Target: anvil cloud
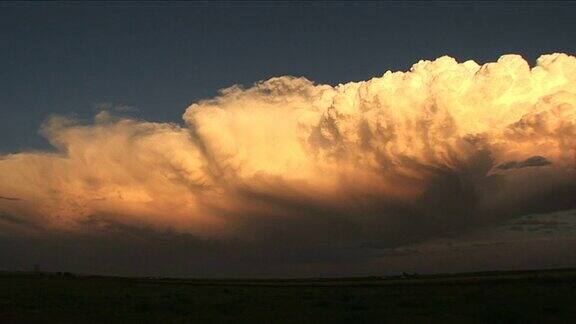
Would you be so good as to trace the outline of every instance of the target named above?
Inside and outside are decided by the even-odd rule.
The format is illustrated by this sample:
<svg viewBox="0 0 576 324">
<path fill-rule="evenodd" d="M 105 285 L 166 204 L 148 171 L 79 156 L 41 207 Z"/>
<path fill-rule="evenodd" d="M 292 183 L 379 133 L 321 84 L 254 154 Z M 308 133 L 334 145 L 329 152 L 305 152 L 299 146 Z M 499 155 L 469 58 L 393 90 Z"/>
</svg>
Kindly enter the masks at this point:
<svg viewBox="0 0 576 324">
<path fill-rule="evenodd" d="M 112 224 L 160 231 L 169 230 L 215 241 L 270 242 L 278 239 L 299 246 L 363 244 L 387 247 L 400 246 L 455 235 L 508 220 L 526 213 L 556 211 L 575 207 L 576 179 L 576 57 L 564 54 L 541 55 L 533 68 L 519 55 L 503 55 L 497 62 L 480 65 L 472 61 L 460 63 L 447 56 L 413 65 L 409 72 L 388 72 L 371 80 L 331 86 L 315 84 L 307 79 L 283 76 L 260 82 L 249 88 L 235 86 L 222 90 L 217 97 L 192 104 L 183 115 L 185 124 L 155 123 L 99 112 L 93 123 L 85 124 L 59 116 L 50 118 L 40 130 L 55 148 L 53 152 L 30 151 L 0 156 L 0 230 L 4 232 L 53 231 L 78 234 L 105 230 Z"/>
</svg>

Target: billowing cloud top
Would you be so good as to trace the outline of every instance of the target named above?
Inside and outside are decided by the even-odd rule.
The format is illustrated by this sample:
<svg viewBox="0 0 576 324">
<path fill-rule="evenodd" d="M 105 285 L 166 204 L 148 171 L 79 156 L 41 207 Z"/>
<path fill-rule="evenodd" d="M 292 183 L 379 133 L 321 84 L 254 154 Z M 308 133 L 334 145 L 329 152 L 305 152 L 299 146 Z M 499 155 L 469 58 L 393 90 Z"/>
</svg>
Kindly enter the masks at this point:
<svg viewBox="0 0 576 324">
<path fill-rule="evenodd" d="M 311 242 L 369 242 L 377 245 L 394 246 L 446 235 L 505 220 L 524 213 L 571 208 L 576 190 L 576 58 L 565 54 L 541 55 L 533 69 L 518 55 L 503 55 L 497 62 L 480 65 L 470 60 L 460 64 L 450 57 L 418 62 L 407 72 L 389 72 L 372 80 L 337 85 L 317 85 L 304 78 L 284 77 L 272 78 L 247 89 L 237 86 L 222 90 L 218 97 L 192 104 L 184 114 L 185 127 L 176 124 L 147 122 L 99 113 L 92 124 L 85 125 L 62 117 L 52 117 L 42 128 L 42 133 L 57 150 L 53 152 L 25 152 L 0 156 L 0 227 L 5 231 L 49 230 L 84 232 L 116 224 L 182 232 L 209 239 L 273 240 L 279 234 Z"/>
</svg>

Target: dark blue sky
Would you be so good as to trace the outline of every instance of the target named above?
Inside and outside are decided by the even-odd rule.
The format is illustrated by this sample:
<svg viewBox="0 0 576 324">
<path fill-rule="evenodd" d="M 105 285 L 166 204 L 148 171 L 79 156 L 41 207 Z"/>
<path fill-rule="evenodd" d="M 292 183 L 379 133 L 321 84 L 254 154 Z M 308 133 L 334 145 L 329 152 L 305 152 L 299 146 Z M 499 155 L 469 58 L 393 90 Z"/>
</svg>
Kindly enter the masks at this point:
<svg viewBox="0 0 576 324">
<path fill-rule="evenodd" d="M 492 3 L 462 4 L 450 2 L 434 3 L 343 3 L 333 4 L 311 3 L 136 3 L 1 3 L 0 11 L 0 154 L 32 148 L 46 148 L 46 143 L 37 133 L 39 126 L 51 113 L 64 114 L 86 119 L 94 114 L 99 103 L 134 106 L 140 111 L 132 114 L 147 120 L 180 122 L 185 108 L 196 100 L 216 95 L 218 89 L 237 83 L 248 85 L 256 81 L 279 75 L 305 76 L 317 82 L 334 84 L 379 76 L 387 70 L 405 70 L 420 59 L 431 59 L 447 54 L 460 60 L 473 59 L 479 62 L 494 60 L 502 54 L 519 53 L 532 62 L 541 54 L 553 52 L 576 53 L 575 3 Z"/>
</svg>

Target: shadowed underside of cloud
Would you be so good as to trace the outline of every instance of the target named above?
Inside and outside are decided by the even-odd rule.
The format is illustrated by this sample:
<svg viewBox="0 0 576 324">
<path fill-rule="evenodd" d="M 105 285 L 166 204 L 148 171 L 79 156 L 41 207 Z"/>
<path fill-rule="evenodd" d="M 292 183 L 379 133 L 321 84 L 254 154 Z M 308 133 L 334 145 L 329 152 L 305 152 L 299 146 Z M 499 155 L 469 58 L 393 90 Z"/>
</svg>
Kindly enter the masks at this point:
<svg viewBox="0 0 576 324">
<path fill-rule="evenodd" d="M 0 200 L 16 201 L 22 200 L 21 199 L 13 197 L 4 197 L 0 196 Z"/>
<path fill-rule="evenodd" d="M 545 158 L 540 156 L 533 156 L 521 162 L 513 161 L 507 162 L 502 164 L 498 166 L 498 168 L 503 170 L 514 169 L 519 169 L 527 167 L 531 167 L 544 166 L 551 164 L 552 163 Z"/>
<path fill-rule="evenodd" d="M 443 238 L 465 238 L 467 234 L 493 227 L 527 213 L 556 211 L 575 208 L 576 180 L 576 58 L 563 54 L 542 55 L 532 69 L 519 55 L 505 55 L 496 62 L 479 65 L 472 61 L 460 63 L 449 57 L 417 62 L 408 72 L 388 72 L 372 80 L 337 85 L 317 85 L 304 78 L 282 77 L 266 80 L 246 89 L 239 86 L 223 89 L 218 97 L 193 104 L 184 113 L 185 126 L 136 120 L 100 112 L 91 125 L 56 116 L 48 119 L 41 131 L 54 147 L 55 152 L 24 152 L 0 156 L 0 214 L 0 234 L 25 242 L 53 238 L 53 233 L 63 233 L 77 241 L 102 246 L 119 241 L 109 231 L 144 231 L 148 250 L 157 241 L 181 242 L 173 237 L 186 237 L 184 246 L 173 245 L 191 252 L 177 253 L 188 262 L 212 257 L 237 260 L 258 260 L 272 264 L 353 260 L 369 257 L 363 248 L 395 249 Z M 139 235 L 128 235 L 134 242 L 121 244 L 138 247 Z"/>
</svg>

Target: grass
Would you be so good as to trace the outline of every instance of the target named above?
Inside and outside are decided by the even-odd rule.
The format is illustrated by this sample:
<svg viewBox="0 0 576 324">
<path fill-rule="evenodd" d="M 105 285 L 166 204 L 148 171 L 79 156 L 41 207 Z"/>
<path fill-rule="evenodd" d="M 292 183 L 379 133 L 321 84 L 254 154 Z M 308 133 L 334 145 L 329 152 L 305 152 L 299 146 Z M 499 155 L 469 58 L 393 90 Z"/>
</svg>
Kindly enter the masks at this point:
<svg viewBox="0 0 576 324">
<path fill-rule="evenodd" d="M 130 278 L 19 273 L 0 273 L 0 323 L 185 323 L 195 322 L 224 323 L 387 323 L 478 323 L 495 322 L 518 323 L 566 322 L 576 318 L 576 270 L 478 273 L 420 276 L 413 278 L 353 278 L 286 280 L 202 280 Z"/>
</svg>

